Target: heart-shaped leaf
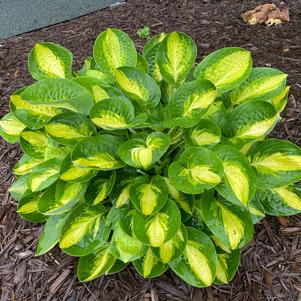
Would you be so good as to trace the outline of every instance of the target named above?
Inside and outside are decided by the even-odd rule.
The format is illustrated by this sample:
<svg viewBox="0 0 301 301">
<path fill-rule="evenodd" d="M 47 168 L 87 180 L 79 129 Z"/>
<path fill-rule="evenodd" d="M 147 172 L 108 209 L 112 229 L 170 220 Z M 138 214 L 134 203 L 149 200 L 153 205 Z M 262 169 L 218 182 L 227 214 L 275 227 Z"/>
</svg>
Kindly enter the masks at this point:
<svg viewBox="0 0 301 301">
<path fill-rule="evenodd" d="M 181 219 L 180 212 L 173 200 L 168 200 L 163 208 L 158 212 L 153 215 L 145 216 L 137 211 L 134 217 L 133 222 L 133 231 L 135 236 L 142 242 L 153 247 L 159 247 L 174 237 L 177 233 L 180 227 Z"/>
<path fill-rule="evenodd" d="M 119 86 L 126 95 L 133 100 L 140 106 L 147 106 L 152 108 L 156 107 L 160 100 L 161 96 L 161 92 L 159 87 L 153 78 L 147 74 L 137 69 L 130 67 L 121 67 L 116 70 L 115 75 L 116 80 Z"/>
<path fill-rule="evenodd" d="M 177 260 L 169 264 L 172 270 L 182 279 L 186 282 L 196 287 L 203 287 L 210 286 L 213 282 L 216 274 L 217 266 L 217 256 L 214 245 L 210 238 L 202 232 L 196 229 L 187 226 L 188 234 L 188 238 L 187 242 L 186 247 L 182 256 Z"/>
<path fill-rule="evenodd" d="M 72 74 L 72 64 L 73 56 L 71 52 L 67 49 L 59 45 L 54 43 L 45 42 L 43 43 L 37 43 L 30 52 L 28 64 L 29 71 L 34 79 L 39 80 L 46 78 L 71 78 Z"/>
<path fill-rule="evenodd" d="M 150 215 L 158 211 L 163 207 L 167 200 L 168 196 L 167 188 L 164 180 L 161 176 L 157 175 L 149 179 L 147 176 L 141 176 L 136 178 L 133 184 L 131 184 L 129 195 L 130 200 L 136 209 L 145 215 Z"/>
<path fill-rule="evenodd" d="M 239 85 L 246 80 L 250 73 L 252 68 L 252 60 L 250 51 L 248 51 L 242 48 L 234 47 L 226 47 L 228 48 L 223 48 L 216 51 L 207 56 L 194 70 L 194 77 L 200 79 L 206 79 L 211 81 L 217 88 L 220 94 L 227 92 L 231 90 Z"/>
<path fill-rule="evenodd" d="M 169 166 L 168 173 L 171 183 L 179 190 L 185 193 L 192 194 L 197 194 L 201 193 L 205 190 L 209 189 L 220 183 L 222 179 L 223 175 L 223 167 L 221 162 L 215 153 L 210 150 L 203 147 L 189 147 L 183 152 L 178 160 L 174 162 Z"/>
<path fill-rule="evenodd" d="M 277 139 L 268 139 L 264 141 L 255 143 L 251 148 L 247 154 L 252 165 L 256 170 L 258 177 L 258 185 L 263 187 L 272 188 L 292 184 L 301 180 L 301 148 L 290 142 Z"/>
<path fill-rule="evenodd" d="M 157 53 L 157 60 L 160 70 L 160 72 L 165 80 L 171 84 L 178 84 L 182 82 L 188 75 L 195 62 L 197 54 L 197 48 L 194 42 L 187 34 L 179 32 L 172 32 L 166 36 L 160 44 Z"/>
<path fill-rule="evenodd" d="M 119 168 L 124 165 L 117 156 L 117 150 L 122 140 L 116 136 L 108 135 L 100 135 L 95 137 L 85 138 L 75 146 L 71 154 L 71 158 L 73 163 L 79 167 L 85 167 L 93 169 L 106 170 L 110 170 Z"/>
<path fill-rule="evenodd" d="M 65 113 L 54 116 L 48 123 L 45 127 L 47 133 L 52 139 L 61 144 L 69 145 L 73 145 L 82 139 L 89 136 L 96 134 L 96 130 L 95 127 L 87 117 L 79 113 L 69 112 L 70 113 Z"/>
<path fill-rule="evenodd" d="M 217 95 L 217 91 L 214 85 L 210 82 L 206 80 L 197 80 L 188 82 L 181 85 L 172 95 L 169 101 L 168 106 L 169 120 L 167 120 L 165 124 L 169 127 L 180 126 L 186 128 L 192 127 L 198 123 L 200 119 L 206 112 L 215 99 Z"/>
<path fill-rule="evenodd" d="M 110 28 L 100 33 L 96 40 L 94 44 L 93 51 L 93 56 L 97 64 L 101 70 L 105 72 L 113 75 L 116 69 L 122 66 L 130 66 L 135 67 L 137 62 L 137 54 L 134 43 L 127 34 L 122 31 L 117 29 Z"/>
<path fill-rule="evenodd" d="M 170 139 L 168 135 L 160 132 L 154 132 L 143 138 L 135 138 L 127 141 L 123 143 L 120 147 L 118 152 L 121 159 L 127 164 L 134 167 L 139 168 L 148 169 L 163 156 L 163 154 L 167 151 L 170 144 Z"/>
</svg>

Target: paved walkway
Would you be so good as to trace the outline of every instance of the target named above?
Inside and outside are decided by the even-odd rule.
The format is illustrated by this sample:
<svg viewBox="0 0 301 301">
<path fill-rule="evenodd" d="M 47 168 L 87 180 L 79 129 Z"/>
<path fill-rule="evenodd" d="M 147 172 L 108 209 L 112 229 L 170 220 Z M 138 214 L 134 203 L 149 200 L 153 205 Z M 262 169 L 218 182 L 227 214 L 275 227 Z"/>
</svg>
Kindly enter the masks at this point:
<svg viewBox="0 0 301 301">
<path fill-rule="evenodd" d="M 47 26 L 67 20 L 101 9 L 120 2 L 124 2 L 124 0 L 2 0 L 0 3 L 0 38 L 12 36 Z"/>
</svg>

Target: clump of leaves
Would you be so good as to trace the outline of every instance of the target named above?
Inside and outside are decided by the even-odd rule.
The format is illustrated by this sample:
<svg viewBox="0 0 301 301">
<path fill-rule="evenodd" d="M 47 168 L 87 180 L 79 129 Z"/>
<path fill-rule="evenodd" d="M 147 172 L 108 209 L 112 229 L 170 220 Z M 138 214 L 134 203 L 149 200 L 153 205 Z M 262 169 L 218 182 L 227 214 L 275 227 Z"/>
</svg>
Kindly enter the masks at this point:
<svg viewBox="0 0 301 301">
<path fill-rule="evenodd" d="M 144 278 L 157 277 L 170 268 L 187 283 L 197 287 L 230 282 L 239 264 L 240 249 L 253 238 L 253 225 L 266 215 L 292 215 L 301 211 L 301 187 L 295 183 L 301 179 L 301 149 L 292 143 L 284 140 L 266 138 L 280 119 L 279 115 L 287 103 L 286 74 L 273 68 L 259 67 L 253 68 L 250 51 L 235 47 L 221 49 L 210 54 L 196 66 L 197 47 L 189 36 L 181 32 L 163 33 L 152 38 L 145 44 L 142 54 L 137 53 L 133 42 L 127 34 L 117 29 L 107 29 L 96 38 L 92 57 L 87 58 L 82 69 L 76 73 L 72 73 L 72 53 L 63 47 L 52 43 L 37 43 L 29 55 L 29 71 L 36 82 L 15 92 L 10 99 L 11 112 L 1 119 L 1 135 L 10 143 L 18 142 L 25 153 L 13 169 L 16 179 L 9 191 L 18 203 L 18 212 L 25 220 L 46 223 L 38 244 L 37 254 L 41 255 L 58 243 L 63 251 L 79 258 L 77 273 L 80 281 L 88 281 L 100 276 L 121 271 L 130 261 Z"/>
</svg>

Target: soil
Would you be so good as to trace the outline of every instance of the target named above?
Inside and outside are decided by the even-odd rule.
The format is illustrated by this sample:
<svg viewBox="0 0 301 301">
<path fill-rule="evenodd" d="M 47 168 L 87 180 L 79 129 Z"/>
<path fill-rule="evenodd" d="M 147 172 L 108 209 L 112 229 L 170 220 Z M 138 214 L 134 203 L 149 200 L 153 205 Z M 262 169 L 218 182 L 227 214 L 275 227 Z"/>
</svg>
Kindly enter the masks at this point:
<svg viewBox="0 0 301 301">
<path fill-rule="evenodd" d="M 253 241 L 242 251 L 242 261 L 237 275 L 229 285 L 202 289 L 195 289 L 185 284 L 170 271 L 158 279 L 144 280 L 130 267 L 117 275 L 102 277 L 86 284 L 78 282 L 75 275 L 76 260 L 64 254 L 57 248 L 40 257 L 35 257 L 37 238 L 42 229 L 41 226 L 22 221 L 16 213 L 16 205 L 6 190 L 13 181 L 12 168 L 22 153 L 17 145 L 10 145 L 0 139 L 0 197 L 1 201 L 0 214 L 0 300 L 33 301 L 39 300 L 54 301 L 93 301 L 97 300 L 158 301 L 182 301 L 186 300 L 201 301 L 284 300 L 288 301 L 301 300 L 301 216 L 280 218 L 268 217 L 256 226 L 256 234 Z M 252 26 L 244 24 L 240 17 L 241 13 L 258 5 L 260 1 L 226 0 L 176 0 L 172 1 L 146 0 L 130 0 L 125 4 L 106 9 L 83 17 L 11 38 L 0 40 L 0 116 L 9 111 L 8 104 L 9 95 L 15 90 L 32 82 L 27 70 L 27 56 L 33 45 L 39 41 L 50 41 L 62 44 L 74 53 L 74 70 L 81 66 L 85 57 L 91 53 L 93 42 L 99 32 L 108 27 L 116 27 L 126 31 L 135 41 L 139 50 L 145 41 L 137 36 L 136 31 L 143 26 L 150 26 L 153 35 L 162 31 L 169 32 L 174 30 L 188 32 L 198 44 L 199 58 L 219 48 L 229 46 L 239 46 L 252 50 L 255 66 L 272 66 L 280 69 L 289 74 L 288 80 L 291 87 L 288 106 L 282 116 L 282 121 L 273 133 L 273 136 L 287 139 L 301 145 L 301 2 L 297 0 L 292 0 L 285 3 L 273 2 L 289 7 L 291 21 L 280 26 L 268 27 L 261 25 Z"/>
</svg>

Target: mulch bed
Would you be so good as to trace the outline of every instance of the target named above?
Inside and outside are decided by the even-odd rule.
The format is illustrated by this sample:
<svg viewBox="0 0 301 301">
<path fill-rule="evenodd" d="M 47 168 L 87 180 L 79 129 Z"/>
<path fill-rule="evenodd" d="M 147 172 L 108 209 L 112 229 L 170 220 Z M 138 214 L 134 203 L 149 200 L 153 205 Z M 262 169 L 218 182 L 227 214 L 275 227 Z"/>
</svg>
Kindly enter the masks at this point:
<svg viewBox="0 0 301 301">
<path fill-rule="evenodd" d="M 46 255 L 39 257 L 34 256 L 38 236 L 42 230 L 40 226 L 31 224 L 21 220 L 16 213 L 16 204 L 6 191 L 14 179 L 11 170 L 21 154 L 20 148 L 0 140 L 0 197 L 1 201 L 0 216 L 0 301 L 16 300 L 77 301 L 115 300 L 150 301 L 181 301 L 188 300 L 201 301 L 284 300 L 288 301 L 301 300 L 301 216 L 282 218 L 268 217 L 256 226 L 256 234 L 253 241 L 243 250 L 241 266 L 237 275 L 229 285 L 204 289 L 194 289 L 180 281 L 171 271 L 158 279 L 144 280 L 131 267 L 116 275 L 100 278 L 86 284 L 79 283 L 75 275 L 76 261 L 55 248 Z M 288 80 L 291 87 L 288 107 L 282 115 L 283 119 L 272 136 L 288 139 L 301 146 L 301 2 L 295 0 L 287 1 L 291 16 L 291 22 L 277 27 L 247 26 L 241 21 L 240 14 L 244 11 L 255 7 L 260 1 L 224 0 L 176 0 L 172 1 L 146 0 L 129 0 L 126 4 L 114 7 L 63 23 L 36 31 L 0 41 L 0 116 L 4 115 L 8 110 L 9 95 L 15 90 L 32 82 L 27 71 L 27 57 L 30 49 L 38 41 L 50 41 L 62 44 L 74 53 L 76 70 L 80 67 L 85 57 L 91 53 L 93 42 L 99 32 L 108 27 L 121 28 L 131 35 L 140 50 L 144 42 L 137 36 L 136 31 L 144 25 L 148 25 L 154 34 L 164 31 L 169 32 L 174 30 L 188 32 L 198 44 L 200 58 L 212 51 L 225 46 L 238 46 L 251 49 L 255 66 L 272 66 L 281 69 L 289 74 Z"/>
</svg>

